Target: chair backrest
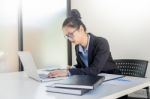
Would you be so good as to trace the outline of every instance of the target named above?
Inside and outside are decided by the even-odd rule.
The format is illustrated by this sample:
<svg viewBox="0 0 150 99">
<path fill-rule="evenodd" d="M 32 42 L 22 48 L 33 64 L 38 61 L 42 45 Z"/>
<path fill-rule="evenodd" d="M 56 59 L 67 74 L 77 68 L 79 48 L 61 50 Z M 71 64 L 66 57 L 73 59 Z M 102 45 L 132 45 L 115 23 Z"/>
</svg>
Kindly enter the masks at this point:
<svg viewBox="0 0 150 99">
<path fill-rule="evenodd" d="M 115 62 L 117 67 L 120 71 L 122 75 L 132 76 L 139 77 L 145 77 L 146 72 L 148 64 L 148 61 L 144 60 L 129 59 L 116 59 L 114 60 Z"/>
</svg>

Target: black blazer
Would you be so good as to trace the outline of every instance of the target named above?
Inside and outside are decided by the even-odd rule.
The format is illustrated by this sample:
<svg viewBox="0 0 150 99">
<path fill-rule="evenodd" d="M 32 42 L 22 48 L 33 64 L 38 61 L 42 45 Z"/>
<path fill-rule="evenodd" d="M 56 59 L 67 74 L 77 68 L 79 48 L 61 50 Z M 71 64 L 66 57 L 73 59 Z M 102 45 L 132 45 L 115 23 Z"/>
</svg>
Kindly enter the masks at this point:
<svg viewBox="0 0 150 99">
<path fill-rule="evenodd" d="M 84 61 L 83 63 L 79 55 L 79 45 L 77 45 L 75 46 L 76 56 L 77 64 L 74 66 L 77 68 L 73 68 L 69 69 L 69 71 L 71 74 L 72 75 L 85 75 L 83 74 L 92 75 L 96 75 L 102 72 L 105 73 L 112 73 L 112 72 L 115 68 L 115 62 L 113 61 L 107 40 L 101 37 L 97 37 L 90 33 L 89 32 L 90 38 L 90 39 L 88 51 L 88 67 L 85 66 Z"/>
</svg>

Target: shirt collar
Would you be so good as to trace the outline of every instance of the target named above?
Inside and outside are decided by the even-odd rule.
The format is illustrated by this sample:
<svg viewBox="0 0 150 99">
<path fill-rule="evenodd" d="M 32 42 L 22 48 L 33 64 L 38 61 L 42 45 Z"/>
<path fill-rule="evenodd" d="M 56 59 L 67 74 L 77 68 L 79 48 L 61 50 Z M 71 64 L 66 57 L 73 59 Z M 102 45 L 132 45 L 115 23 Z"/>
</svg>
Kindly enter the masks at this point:
<svg viewBox="0 0 150 99">
<path fill-rule="evenodd" d="M 88 35 L 88 42 L 86 48 L 83 48 L 80 44 L 79 47 L 79 52 L 87 52 L 89 47 L 90 37 L 90 35 Z"/>
</svg>

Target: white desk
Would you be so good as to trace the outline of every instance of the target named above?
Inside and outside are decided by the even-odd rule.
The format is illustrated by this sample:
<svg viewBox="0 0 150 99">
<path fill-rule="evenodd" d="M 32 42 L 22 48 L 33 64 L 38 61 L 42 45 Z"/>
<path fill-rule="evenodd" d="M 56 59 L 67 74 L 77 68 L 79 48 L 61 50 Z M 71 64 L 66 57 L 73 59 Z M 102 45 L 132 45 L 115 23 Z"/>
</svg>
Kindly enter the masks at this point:
<svg viewBox="0 0 150 99">
<path fill-rule="evenodd" d="M 1 73 L 0 76 L 0 99 L 114 99 L 121 96 L 128 94 L 143 88 L 149 86 L 150 84 L 150 79 L 145 78 L 127 77 L 125 78 L 132 80 L 126 84 L 124 83 L 119 83 L 122 85 L 113 84 L 113 82 L 106 82 L 104 83 L 96 89 L 89 92 L 81 96 L 79 96 L 64 94 L 54 93 L 46 92 L 46 85 L 54 83 L 55 82 L 50 82 L 42 83 L 35 81 L 27 77 L 25 73 L 24 75 L 24 72 L 17 72 L 13 73 Z"/>
</svg>

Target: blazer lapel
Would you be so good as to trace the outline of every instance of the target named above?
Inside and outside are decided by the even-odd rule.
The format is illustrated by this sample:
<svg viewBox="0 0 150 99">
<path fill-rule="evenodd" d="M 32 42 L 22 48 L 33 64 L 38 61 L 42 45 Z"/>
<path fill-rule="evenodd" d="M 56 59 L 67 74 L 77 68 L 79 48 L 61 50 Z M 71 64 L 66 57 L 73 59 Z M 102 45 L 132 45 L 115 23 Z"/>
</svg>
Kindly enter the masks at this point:
<svg viewBox="0 0 150 99">
<path fill-rule="evenodd" d="M 93 43 L 94 45 L 93 41 L 94 43 L 94 36 L 93 35 L 89 33 L 90 37 L 90 40 L 88 50 L 88 64 L 90 67 L 89 63 L 90 64 L 92 60 L 92 52 L 94 47 Z"/>
<path fill-rule="evenodd" d="M 75 50 L 76 48 L 76 52 L 77 58 L 80 63 L 80 65 L 81 63 L 84 68 L 85 66 L 85 64 L 83 63 L 79 54 L 79 45 L 76 45 Z"/>
<path fill-rule="evenodd" d="M 87 33 L 90 35 L 90 40 L 88 50 L 88 64 L 90 67 L 89 63 L 90 64 L 92 60 L 92 53 L 94 46 L 94 35 L 90 34 L 92 33 Z M 82 66 L 86 67 L 84 63 L 82 61 L 79 54 L 79 45 L 76 45 L 75 49 L 76 51 L 77 58 L 80 63 L 81 65 L 82 63 Z"/>
</svg>

